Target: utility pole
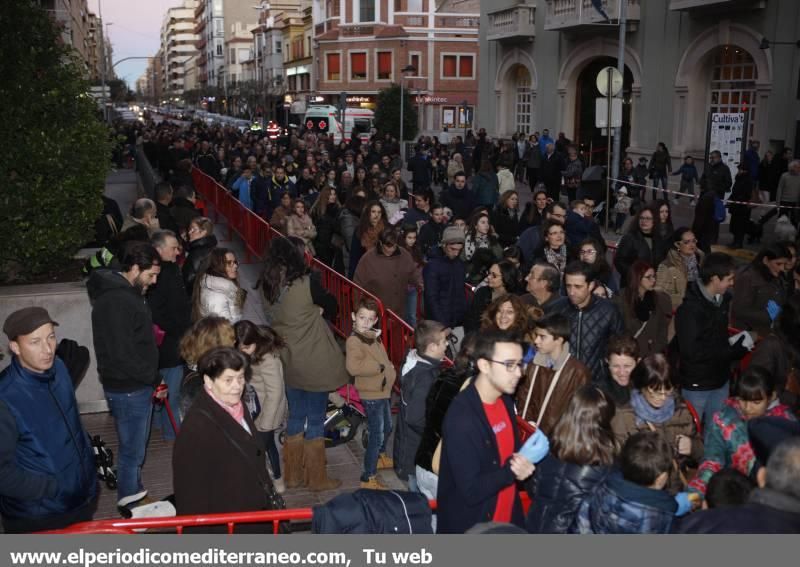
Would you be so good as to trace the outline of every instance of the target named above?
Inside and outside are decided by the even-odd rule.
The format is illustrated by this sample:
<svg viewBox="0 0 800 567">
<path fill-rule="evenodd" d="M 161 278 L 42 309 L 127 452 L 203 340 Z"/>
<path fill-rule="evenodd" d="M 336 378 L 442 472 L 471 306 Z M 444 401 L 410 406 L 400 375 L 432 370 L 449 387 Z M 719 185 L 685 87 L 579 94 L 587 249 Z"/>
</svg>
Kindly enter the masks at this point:
<svg viewBox="0 0 800 567">
<path fill-rule="evenodd" d="M 619 29 L 619 47 L 617 68 L 623 78 L 623 87 L 620 91 L 619 96 L 623 97 L 623 107 L 624 105 L 624 89 L 625 67 L 626 24 L 627 0 L 620 0 Z M 615 179 L 619 179 L 619 170 L 621 159 L 621 148 L 622 126 L 615 129 L 615 134 L 613 142 L 613 155 L 610 175 Z M 609 100 L 609 105 L 611 104 L 611 100 Z M 605 207 L 608 208 L 608 202 Z"/>
<path fill-rule="evenodd" d="M 106 78 L 107 68 L 106 51 L 104 29 L 102 11 L 102 0 L 98 0 L 99 30 L 101 37 L 101 55 L 102 59 L 101 74 L 101 101 L 103 113 L 104 122 L 109 122 L 109 117 L 107 109 L 106 92 Z"/>
</svg>

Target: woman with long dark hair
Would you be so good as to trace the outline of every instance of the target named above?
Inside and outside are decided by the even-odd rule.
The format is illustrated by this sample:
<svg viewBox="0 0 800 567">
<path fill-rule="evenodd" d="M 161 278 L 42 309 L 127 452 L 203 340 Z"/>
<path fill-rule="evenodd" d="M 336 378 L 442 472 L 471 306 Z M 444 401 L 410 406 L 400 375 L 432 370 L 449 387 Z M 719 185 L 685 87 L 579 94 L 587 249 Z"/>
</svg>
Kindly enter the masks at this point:
<svg viewBox="0 0 800 567">
<path fill-rule="evenodd" d="M 493 213 L 492 219 L 492 223 L 497 233 L 501 246 L 507 247 L 516 243 L 519 237 L 521 224 L 521 216 L 519 206 L 519 196 L 516 190 L 510 190 L 501 195 L 498 204 Z"/>
<path fill-rule="evenodd" d="M 627 277 L 633 264 L 637 260 L 642 260 L 653 266 L 658 266 L 663 259 L 665 252 L 660 232 L 660 214 L 658 209 L 651 203 L 640 210 L 634 217 L 628 229 L 619 242 L 614 261 L 615 266 L 621 278 L 620 287 L 624 288 L 627 284 Z"/>
<path fill-rule="evenodd" d="M 188 245 L 186 249 L 186 260 L 183 265 L 182 269 L 182 273 L 187 292 L 192 293 L 195 279 L 205 260 L 218 243 L 216 236 L 214 234 L 214 225 L 207 217 L 197 217 L 191 220 L 187 231 Z"/>
<path fill-rule="evenodd" d="M 549 203 L 547 191 L 544 189 L 544 185 L 540 183 L 534 191 L 532 201 L 526 204 L 520 223 L 520 233 L 531 226 L 539 226 L 546 218 L 546 210 Z"/>
<path fill-rule="evenodd" d="M 657 289 L 668 293 L 671 299 L 673 310 L 677 309 L 683 301 L 688 285 L 693 282 L 697 282 L 699 278 L 699 268 L 705 255 L 698 248 L 696 235 L 688 227 L 680 227 L 674 233 L 672 239 L 672 246 L 669 250 L 664 261 L 657 268 Z"/>
<path fill-rule="evenodd" d="M 734 326 L 740 329 L 753 331 L 762 337 L 769 334 L 774 320 L 777 316 L 787 297 L 787 290 L 783 283 L 783 275 L 786 265 L 792 258 L 791 251 L 783 243 L 774 243 L 763 246 L 752 262 L 739 272 L 736 277 L 736 287 L 731 307 L 731 314 Z"/>
<path fill-rule="evenodd" d="M 385 210 L 378 200 L 367 201 L 360 217 L 358 226 L 353 235 L 350 250 L 348 275 L 352 280 L 360 258 L 365 252 L 374 248 L 377 243 L 379 236 L 388 225 L 388 221 Z"/>
<path fill-rule="evenodd" d="M 422 270 L 425 264 L 424 255 L 419 244 L 418 237 L 418 230 L 416 224 L 405 224 L 401 227 L 399 242 L 400 246 L 410 253 L 413 260 L 416 266 L 416 280 L 422 281 Z M 420 300 L 419 289 L 417 285 L 408 284 L 407 288 L 406 303 L 406 322 L 411 326 L 415 328 L 416 324 L 417 305 Z"/>
<path fill-rule="evenodd" d="M 289 413 L 286 442 L 284 448 L 286 486 L 291 489 L 305 484 L 311 490 L 331 490 L 340 486 L 340 481 L 327 478 L 324 439 L 324 422 L 328 393 L 345 384 L 349 379 L 345 366 L 343 353 L 322 315 L 326 307 L 319 305 L 331 299 L 318 285 L 316 290 L 304 258 L 304 245 L 301 240 L 291 237 L 272 239 L 267 250 L 263 272 L 258 284 L 263 296 L 267 318 L 273 328 L 288 345 L 281 355 L 284 366 Z"/>
<path fill-rule="evenodd" d="M 195 282 L 195 287 L 193 295 L 192 314 L 194 322 L 208 316 L 221 316 L 235 323 L 241 319 L 247 292 L 241 288 L 238 279 L 238 271 L 239 263 L 234 252 L 226 248 L 215 248 L 209 255 L 205 269 L 199 274 Z"/>
<path fill-rule="evenodd" d="M 598 387 L 587 385 L 577 391 L 559 420 L 550 438 L 550 454 L 538 464 L 535 472 L 526 487 L 536 505 L 530 507 L 526 521 L 526 527 L 530 533 L 577 533 L 576 521 L 579 508 L 583 500 L 590 494 L 597 483 L 606 478 L 610 471 L 619 448 L 611 427 L 615 412 L 615 405 Z"/>
<path fill-rule="evenodd" d="M 316 235 L 313 241 L 316 256 L 319 260 L 327 265 L 341 270 L 342 264 L 340 260 L 341 256 L 341 249 L 344 243 L 339 228 L 339 221 L 340 207 L 338 202 L 336 189 L 331 187 L 324 187 L 310 211 L 310 215 L 316 228 Z"/>
<path fill-rule="evenodd" d="M 656 281 L 656 273 L 654 268 L 648 263 L 638 260 L 631 267 L 628 277 L 629 285 L 614 300 L 622 314 L 626 333 L 633 336 L 637 341 L 641 355 L 645 356 L 664 352 L 668 343 L 669 327 L 672 316 L 672 306 L 669 296 L 664 292 L 655 289 Z"/>
<path fill-rule="evenodd" d="M 477 288 L 471 305 L 464 322 L 465 332 L 469 333 L 480 328 L 482 315 L 492 301 L 504 295 L 516 293 L 519 279 L 518 270 L 511 261 L 504 260 L 491 265 L 486 278 L 487 285 Z"/>
</svg>

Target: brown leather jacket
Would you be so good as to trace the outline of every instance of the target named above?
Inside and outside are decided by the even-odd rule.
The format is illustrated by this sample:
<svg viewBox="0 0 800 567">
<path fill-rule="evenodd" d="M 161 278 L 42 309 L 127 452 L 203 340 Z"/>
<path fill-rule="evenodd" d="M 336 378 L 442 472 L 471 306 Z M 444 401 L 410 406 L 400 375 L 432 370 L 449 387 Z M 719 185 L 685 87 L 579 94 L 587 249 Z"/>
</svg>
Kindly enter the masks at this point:
<svg viewBox="0 0 800 567">
<path fill-rule="evenodd" d="M 562 356 L 556 361 L 552 369 L 546 366 L 548 361 L 545 355 L 537 354 L 518 387 L 516 397 L 516 405 L 520 416 L 524 410 L 534 373 L 536 373 L 536 379 L 527 409 L 523 418 L 527 421 L 537 421 L 541 407 L 557 369 L 563 368 L 557 384 L 545 409 L 542 419 L 538 421 L 537 426 L 547 435 L 551 435 L 556 424 L 565 410 L 570 400 L 577 389 L 590 382 L 590 373 L 587 367 L 574 357 L 568 356 L 569 350 L 569 344 L 565 342 Z"/>
</svg>

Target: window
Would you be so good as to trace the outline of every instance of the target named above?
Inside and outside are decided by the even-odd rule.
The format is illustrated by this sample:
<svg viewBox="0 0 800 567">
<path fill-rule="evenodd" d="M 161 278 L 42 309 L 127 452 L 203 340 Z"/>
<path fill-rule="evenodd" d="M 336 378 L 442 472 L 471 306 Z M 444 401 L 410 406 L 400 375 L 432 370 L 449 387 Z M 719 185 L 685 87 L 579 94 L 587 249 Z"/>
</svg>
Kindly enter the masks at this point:
<svg viewBox="0 0 800 567">
<path fill-rule="evenodd" d="M 213 23 L 214 34 L 224 34 L 224 23 L 222 19 L 218 18 L 214 18 Z"/>
<path fill-rule="evenodd" d="M 392 76 L 392 69 L 393 63 L 392 52 L 377 52 L 377 66 L 378 64 L 377 77 L 378 80 L 390 80 Z"/>
<path fill-rule="evenodd" d="M 367 54 L 364 52 L 350 53 L 350 62 L 351 80 L 367 80 Z"/>
<path fill-rule="evenodd" d="M 756 109 L 756 90 L 757 68 L 751 55 L 743 49 L 733 46 L 727 46 L 719 48 L 713 59 L 712 78 L 710 86 L 710 113 L 736 113 L 749 111 L 749 128 L 748 137 L 753 137 L 755 131 Z"/>
<path fill-rule="evenodd" d="M 236 53 L 234 48 L 229 49 L 229 63 L 231 64 L 235 64 L 236 62 Z"/>
<path fill-rule="evenodd" d="M 446 106 L 442 108 L 442 127 L 462 129 L 470 127 L 471 125 L 473 114 L 473 107 L 467 106 L 465 116 L 465 109 L 461 106 Z"/>
<path fill-rule="evenodd" d="M 474 55 L 442 55 L 442 78 L 470 79 L 474 78 Z"/>
<path fill-rule="evenodd" d="M 341 55 L 338 53 L 328 53 L 326 56 L 326 80 L 331 81 L 341 81 Z"/>
<path fill-rule="evenodd" d="M 275 53 L 282 53 L 282 43 L 280 40 L 276 40 L 275 43 Z"/>
<path fill-rule="evenodd" d="M 359 22 L 371 22 L 375 21 L 375 0 L 361 0 L 359 4 L 360 4 L 359 13 Z"/>
<path fill-rule="evenodd" d="M 340 5 L 339 0 L 329 0 L 329 4 L 331 8 L 331 17 L 339 17 L 340 13 Z"/>
<path fill-rule="evenodd" d="M 529 133 L 531 131 L 532 119 L 532 103 L 531 78 L 529 73 L 526 68 L 518 65 L 516 73 L 515 122 L 515 132 Z"/>
<path fill-rule="evenodd" d="M 223 56 L 223 47 L 221 42 L 218 42 L 216 45 L 216 56 L 220 56 L 219 57 Z"/>
<path fill-rule="evenodd" d="M 423 71 L 421 67 L 421 55 L 418 53 L 410 53 L 409 56 L 409 64 L 416 69 L 414 75 L 418 76 L 422 76 Z"/>
</svg>

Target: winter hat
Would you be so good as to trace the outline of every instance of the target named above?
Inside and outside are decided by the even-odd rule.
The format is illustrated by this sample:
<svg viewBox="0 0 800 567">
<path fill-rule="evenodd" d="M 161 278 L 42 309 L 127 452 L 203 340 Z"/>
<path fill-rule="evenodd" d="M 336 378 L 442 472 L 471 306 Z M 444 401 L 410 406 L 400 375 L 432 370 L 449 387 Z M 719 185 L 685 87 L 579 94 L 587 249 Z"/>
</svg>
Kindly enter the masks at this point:
<svg viewBox="0 0 800 567">
<path fill-rule="evenodd" d="M 442 240 L 442 244 L 447 244 L 456 243 L 465 244 L 465 236 L 464 231 L 460 228 L 456 226 L 448 226 L 443 233 Z"/>
<path fill-rule="evenodd" d="M 623 186 L 618 189 L 618 194 L 628 195 L 627 187 Z"/>
</svg>

